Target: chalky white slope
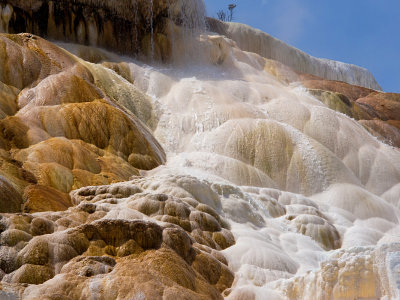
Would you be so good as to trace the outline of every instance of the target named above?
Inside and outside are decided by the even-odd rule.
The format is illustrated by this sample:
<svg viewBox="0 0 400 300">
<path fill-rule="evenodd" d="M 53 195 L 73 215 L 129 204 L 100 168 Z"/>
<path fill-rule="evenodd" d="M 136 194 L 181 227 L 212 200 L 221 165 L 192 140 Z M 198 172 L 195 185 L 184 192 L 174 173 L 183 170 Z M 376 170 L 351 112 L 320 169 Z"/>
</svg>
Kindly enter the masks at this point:
<svg viewBox="0 0 400 300">
<path fill-rule="evenodd" d="M 355 121 L 328 108 L 309 94 L 299 85 L 286 83 L 268 72 L 275 63 L 252 53 L 241 51 L 232 40 L 219 36 L 202 35 L 199 41 L 192 41 L 199 54 L 189 60 L 179 61 L 171 68 L 151 67 L 132 62 L 128 63 L 133 83 L 153 99 L 154 112 L 157 117 L 157 125 L 154 133 L 168 154 L 168 163 L 148 173 L 152 181 L 161 183 L 169 176 L 181 175 L 196 178 L 189 189 L 201 195 L 201 187 L 206 183 L 218 196 L 218 205 L 212 205 L 230 224 L 237 243 L 223 251 L 235 273 L 235 281 L 231 290 L 224 292 L 227 299 L 365 299 L 395 299 L 400 295 L 396 283 L 400 261 L 398 253 L 400 238 L 399 216 L 400 188 L 400 151 L 379 142 Z"/>
</svg>

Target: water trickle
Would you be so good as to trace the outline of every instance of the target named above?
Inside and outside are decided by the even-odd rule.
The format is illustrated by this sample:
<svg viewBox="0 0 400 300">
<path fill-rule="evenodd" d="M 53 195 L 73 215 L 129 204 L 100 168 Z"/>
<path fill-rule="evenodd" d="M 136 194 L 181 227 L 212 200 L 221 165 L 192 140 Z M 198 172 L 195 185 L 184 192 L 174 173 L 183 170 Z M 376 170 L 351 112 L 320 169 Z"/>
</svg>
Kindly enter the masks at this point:
<svg viewBox="0 0 400 300">
<path fill-rule="evenodd" d="M 150 26 L 151 34 L 150 38 L 151 50 L 150 58 L 153 59 L 154 57 L 154 48 L 155 50 L 154 41 L 154 19 L 153 21 L 154 15 L 154 11 L 153 4 L 154 6 L 153 0 L 150 0 Z"/>
<path fill-rule="evenodd" d="M 176 1 L 168 0 L 169 8 L 169 18 L 172 22 L 170 25 L 171 37 L 172 55 L 175 61 L 191 61 L 199 56 L 198 49 L 195 45 L 199 39 L 201 34 L 204 33 L 206 28 L 205 23 L 205 6 L 203 0 L 194 0 L 190 1 L 178 0 Z M 174 29 L 174 24 L 180 27 L 178 30 Z"/>
<path fill-rule="evenodd" d="M 139 23 L 138 16 L 139 6 L 137 2 L 133 2 L 134 9 L 134 24 L 135 30 L 135 47 L 138 47 L 138 33 L 139 35 L 138 27 Z"/>
<path fill-rule="evenodd" d="M 175 40 L 174 27 L 172 22 L 168 22 L 169 26 L 168 24 L 169 37 L 171 42 L 171 52 L 174 53 L 175 51 Z M 170 0 L 167 0 L 168 12 L 168 19 L 171 20 L 172 20 L 172 13 Z"/>
<path fill-rule="evenodd" d="M 204 31 L 205 29 L 205 9 L 204 2 L 202 1 L 184 1 L 182 7 L 182 11 L 183 25 L 184 27 L 192 29 L 192 33 L 194 31 Z"/>
<path fill-rule="evenodd" d="M 11 5 L 8 4 L 3 7 L 3 5 L 0 5 L 0 33 L 4 32 L 7 33 L 8 31 L 9 21 L 11 20 L 12 12 L 13 14 L 13 9 Z"/>
</svg>

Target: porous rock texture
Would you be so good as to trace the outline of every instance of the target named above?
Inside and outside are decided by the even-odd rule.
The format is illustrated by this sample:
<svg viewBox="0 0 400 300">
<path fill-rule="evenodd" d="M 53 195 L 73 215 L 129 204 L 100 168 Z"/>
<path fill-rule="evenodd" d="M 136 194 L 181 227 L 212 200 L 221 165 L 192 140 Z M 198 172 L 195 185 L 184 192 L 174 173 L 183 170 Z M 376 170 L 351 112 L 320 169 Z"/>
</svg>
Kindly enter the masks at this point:
<svg viewBox="0 0 400 300">
<path fill-rule="evenodd" d="M 221 293 L 232 284 L 234 276 L 227 266 L 227 261 L 219 251 L 234 244 L 234 239 L 226 222 L 216 211 L 220 209 L 216 202 L 214 208 L 201 202 L 187 189 L 197 180 L 178 177 L 159 179 L 137 177 L 129 182 L 97 187 L 84 187 L 71 193 L 72 200 L 76 206 L 62 212 L 46 212 L 30 214 L 3 214 L 0 219 L 1 231 L 0 241 L 1 245 L 0 251 L 1 283 L 0 295 L 25 299 L 87 299 L 94 297 L 101 299 L 222 299 Z"/>
<path fill-rule="evenodd" d="M 131 87 L 128 91 L 120 85 L 117 92 L 110 93 L 109 83 L 113 78 L 98 78 L 90 71 L 91 65 L 83 61 L 52 44 L 36 36 L 29 34 L 12 35 L 2 34 L 0 38 L 0 86 L 1 118 L 0 122 L 1 192 L 12 196 L 13 201 L 9 201 L 3 196 L 0 201 L 1 212 L 63 210 L 72 205 L 68 194 L 71 190 L 90 185 L 98 185 L 127 180 L 133 175 L 138 175 L 140 169 L 151 169 L 165 161 L 165 155 L 161 147 L 144 124 L 151 121 L 151 113 L 140 113 L 144 111 L 151 111 L 151 105 L 147 97 Z M 129 95 L 133 100 L 130 105 L 131 111 L 117 102 L 124 97 L 117 97 L 118 92 Z"/>
</svg>

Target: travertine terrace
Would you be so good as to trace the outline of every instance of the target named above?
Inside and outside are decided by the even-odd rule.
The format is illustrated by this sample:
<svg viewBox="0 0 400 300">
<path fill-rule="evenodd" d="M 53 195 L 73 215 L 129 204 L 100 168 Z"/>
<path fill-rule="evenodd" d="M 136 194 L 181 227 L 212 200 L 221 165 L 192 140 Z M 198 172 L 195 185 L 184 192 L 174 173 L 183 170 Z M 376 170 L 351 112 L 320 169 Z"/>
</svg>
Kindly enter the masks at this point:
<svg viewBox="0 0 400 300">
<path fill-rule="evenodd" d="M 223 23 L 205 18 L 203 1 L 157 0 L 118 1 L 72 0 L 43 1 L 0 0 L 0 95 L 0 299 L 100 299 L 104 300 L 141 299 L 341 299 L 397 299 L 400 262 L 400 95 L 382 91 L 370 72 L 357 66 L 314 58 L 261 32 L 242 24 Z"/>
</svg>

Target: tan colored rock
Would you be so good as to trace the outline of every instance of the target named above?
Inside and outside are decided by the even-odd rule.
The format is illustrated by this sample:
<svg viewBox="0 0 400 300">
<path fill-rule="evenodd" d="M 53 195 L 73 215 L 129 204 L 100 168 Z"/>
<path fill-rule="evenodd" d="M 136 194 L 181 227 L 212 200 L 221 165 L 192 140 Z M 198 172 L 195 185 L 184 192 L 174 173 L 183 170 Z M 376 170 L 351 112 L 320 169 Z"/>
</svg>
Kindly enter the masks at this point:
<svg viewBox="0 0 400 300">
<path fill-rule="evenodd" d="M 158 143 L 139 119 L 152 124 L 152 109 L 149 100 L 130 84 L 116 74 L 108 75 L 104 67 L 94 67 L 56 46 L 38 37 L 29 34 L 13 35 L 1 35 L 0 46 L 5 50 L 0 53 L 0 130 L 0 147 L 4 149 L 0 156 L 3 162 L 2 172 L 5 182 L 13 182 L 7 189 L 14 188 L 19 195 L 24 194 L 24 209 L 28 211 L 63 210 L 71 205 L 66 194 L 74 189 L 90 185 L 102 185 L 129 179 L 130 176 L 139 174 L 138 169 L 152 169 L 165 161 L 165 154 Z M 10 206 L 9 211 L 17 211 L 21 209 L 22 201 L 13 199 L 10 192 L 10 202 L 19 202 Z M 111 86 L 117 79 L 122 83 L 117 88 Z M 28 188 L 29 184 L 40 184 Z M 48 192 L 54 189 L 54 193 Z"/>
<path fill-rule="evenodd" d="M 25 264 L 13 273 L 8 276 L 6 276 L 5 281 L 9 281 L 13 283 L 37 284 L 40 284 L 52 278 L 54 274 L 51 268 L 44 266 L 29 264 Z"/>
<path fill-rule="evenodd" d="M 341 240 L 340 235 L 336 228 L 329 222 L 325 219 L 318 216 L 306 214 L 302 214 L 295 216 L 287 216 L 293 223 L 298 232 L 308 236 L 320 243 L 322 247 L 328 250 L 336 249 L 340 248 L 341 244 Z"/>
<path fill-rule="evenodd" d="M 221 250 L 231 246 L 235 241 L 229 227 L 220 215 L 217 203 L 210 202 L 210 197 L 216 197 L 207 185 L 195 179 L 177 176 L 165 178 L 157 183 L 152 178 L 134 177 L 131 181 L 109 185 L 84 187 L 71 193 L 71 201 L 76 205 L 64 211 L 44 212 L 28 214 L 3 214 L 0 219 L 0 265 L 3 291 L 9 288 L 11 294 L 23 288 L 22 299 L 51 299 L 55 293 L 61 297 L 87 298 L 93 295 L 93 281 L 101 292 L 101 299 L 123 299 L 138 296 L 155 299 L 222 299 L 221 293 L 232 285 L 234 277 Z M 45 187 L 37 185 L 26 188 L 26 193 L 46 195 L 33 188 L 41 189 Z M 197 189 L 192 188 L 197 185 L 203 188 L 203 193 L 196 193 Z"/>
<path fill-rule="evenodd" d="M 379 92 L 361 87 L 355 86 L 342 82 L 323 80 L 307 75 L 300 75 L 299 77 L 302 84 L 306 86 L 311 94 L 320 100 L 330 108 L 345 114 L 352 118 L 359 120 L 362 125 L 372 134 L 385 143 L 398 147 L 399 132 L 400 108 L 400 99 L 398 94 Z"/>
<path fill-rule="evenodd" d="M 24 206 L 23 210 L 27 212 L 52 211 L 60 211 L 65 210 L 72 205 L 69 195 L 61 192 L 55 189 L 48 186 L 36 185 L 30 185 L 25 189 L 23 197 L 24 197 Z"/>
<path fill-rule="evenodd" d="M 225 222 L 211 207 L 194 199 L 190 200 L 166 194 L 150 193 L 145 193 L 137 187 L 133 187 L 126 183 L 122 183 L 111 186 L 87 187 L 76 190 L 71 193 L 72 201 L 77 204 L 80 203 L 88 203 L 99 204 L 126 198 L 126 204 L 127 208 L 137 211 L 143 214 L 161 221 L 171 223 L 177 225 L 190 234 L 195 241 L 215 249 L 222 250 L 234 244 L 234 239 Z M 174 235 L 168 235 L 168 240 L 175 240 Z M 140 179 L 131 182 L 137 184 Z M 174 243 L 169 242 L 170 246 Z"/>
<path fill-rule="evenodd" d="M 380 252 L 386 253 L 384 248 L 375 250 L 368 248 L 355 248 L 347 250 L 341 250 L 330 256 L 329 260 L 323 262 L 318 270 L 308 272 L 302 276 L 298 276 L 286 281 L 286 280 L 276 284 L 276 288 L 283 290 L 283 295 L 288 299 L 323 299 L 327 297 L 335 299 L 377 299 L 381 297 L 379 281 L 383 266 L 379 262 L 384 257 Z M 385 291 L 387 294 L 391 293 L 390 289 Z"/>
<path fill-rule="evenodd" d="M 377 115 L 370 111 L 363 106 L 354 101 L 349 99 L 345 95 L 340 93 L 323 90 L 309 89 L 308 91 L 314 96 L 321 101 L 327 106 L 332 109 L 347 115 L 348 116 L 357 120 L 369 120 L 375 117 Z"/>
<path fill-rule="evenodd" d="M 400 130 L 399 128 L 392 125 L 393 123 L 389 122 L 385 122 L 380 120 L 361 120 L 360 123 L 361 124 L 369 131 L 380 140 L 386 143 L 387 144 L 400 148 Z"/>
<path fill-rule="evenodd" d="M 12 35 L 1 34 L 0 39 L 0 46 L 3 50 L 0 55 L 0 63 L 2 66 L 0 73 L 0 81 L 8 85 L 21 89 L 37 83 L 48 76 L 59 72 L 63 69 L 66 69 L 74 66 L 77 60 L 71 56 L 66 54 L 65 51 L 46 41 L 30 34 Z"/>
<path fill-rule="evenodd" d="M 9 86 L 1 82 L 0 83 L 0 118 L 5 118 L 6 116 L 10 116 L 15 114 L 18 110 L 17 105 L 17 96 L 19 92 L 19 90 L 13 86 Z"/>
<path fill-rule="evenodd" d="M 20 194 L 16 190 L 10 182 L 3 177 L 0 176 L 0 212 L 17 212 L 21 210 L 21 205 L 22 207 L 23 200 Z"/>
<path fill-rule="evenodd" d="M 358 99 L 366 96 L 375 91 L 374 90 L 362 87 L 356 85 L 352 85 L 344 82 L 328 80 L 325 80 L 317 77 L 304 74 L 301 79 L 302 84 L 306 87 L 312 89 L 316 89 L 329 91 L 339 93 L 344 95 L 351 100 L 355 101 Z"/>
<path fill-rule="evenodd" d="M 357 98 L 357 103 L 371 107 L 378 115 L 380 119 L 384 121 L 391 120 L 400 120 L 400 95 L 392 93 L 384 93 L 374 92 L 364 97 Z"/>
<path fill-rule="evenodd" d="M 225 265 L 208 253 L 193 247 L 192 239 L 182 229 L 171 227 L 162 227 L 152 222 L 141 221 L 109 220 L 105 219 L 85 224 L 66 231 L 54 232 L 51 223 L 43 217 L 41 219 L 35 218 L 31 221 L 32 230 L 40 225 L 43 229 L 40 235 L 32 239 L 21 238 L 30 242 L 18 253 L 17 261 L 7 264 L 12 269 L 5 269 L 7 273 L 4 277 L 3 282 L 35 284 L 39 286 L 26 289 L 23 299 L 36 299 L 39 294 L 43 297 L 51 297 L 57 287 L 59 296 L 75 295 L 85 297 L 90 294 L 91 278 L 97 278 L 102 287 L 104 299 L 119 299 L 141 293 L 148 297 L 159 299 L 163 294 L 174 295 L 180 294 L 189 299 L 206 299 L 210 297 L 220 299 L 220 292 L 232 285 L 233 275 Z M 5 266 L 6 257 L 0 253 L 1 266 Z M 126 252 L 129 247 L 135 250 Z M 122 256 L 121 249 L 126 249 Z M 15 236 L 14 240 L 22 239 Z M 94 249 L 98 249 L 95 255 Z"/>
</svg>

